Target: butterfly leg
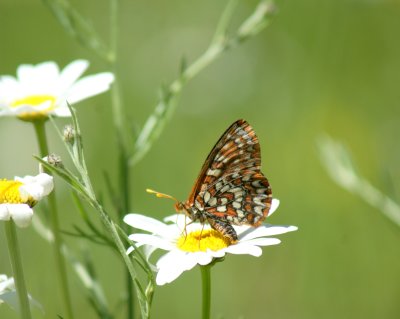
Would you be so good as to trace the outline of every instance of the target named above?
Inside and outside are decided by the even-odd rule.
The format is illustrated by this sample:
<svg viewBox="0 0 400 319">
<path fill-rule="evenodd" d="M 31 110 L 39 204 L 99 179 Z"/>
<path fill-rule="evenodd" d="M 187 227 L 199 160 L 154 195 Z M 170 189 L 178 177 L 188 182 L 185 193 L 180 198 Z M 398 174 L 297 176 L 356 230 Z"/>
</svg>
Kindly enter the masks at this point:
<svg viewBox="0 0 400 319">
<path fill-rule="evenodd" d="M 187 222 L 186 215 L 185 217 L 185 221 L 184 228 L 182 232 L 182 234 L 183 232 L 185 236 L 185 240 L 186 242 L 187 234 L 187 226 L 191 224 L 192 223 L 193 223 L 192 219 L 188 224 Z"/>
<path fill-rule="evenodd" d="M 185 236 L 185 240 L 186 242 L 187 234 L 187 226 L 188 226 L 193 223 L 194 223 L 194 220 L 190 220 L 190 222 L 187 222 L 186 216 L 185 215 L 185 220 L 184 229 L 183 229 L 181 234 L 184 234 Z M 202 229 L 203 231 L 203 228 Z"/>
<path fill-rule="evenodd" d="M 224 237 L 228 238 L 232 244 L 237 243 L 238 239 L 236 232 L 230 223 L 219 220 L 218 219 L 208 218 L 208 222 L 212 228 L 216 230 L 221 233 Z"/>
<path fill-rule="evenodd" d="M 201 249 L 200 250 L 201 246 L 201 241 L 204 228 L 205 224 L 203 222 L 200 234 L 200 238 L 198 242 L 198 247 L 200 251 Z"/>
</svg>

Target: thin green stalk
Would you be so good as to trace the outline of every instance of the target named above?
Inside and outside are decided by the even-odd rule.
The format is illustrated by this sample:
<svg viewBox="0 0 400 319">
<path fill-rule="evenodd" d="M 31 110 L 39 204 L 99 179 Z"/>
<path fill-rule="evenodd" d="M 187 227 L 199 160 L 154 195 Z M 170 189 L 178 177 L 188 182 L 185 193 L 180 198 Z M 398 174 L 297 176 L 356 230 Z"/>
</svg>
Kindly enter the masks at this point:
<svg viewBox="0 0 400 319">
<path fill-rule="evenodd" d="M 119 14 L 119 0 L 110 0 L 110 47 L 111 57 L 109 61 L 110 63 L 111 69 L 114 75 L 114 81 L 113 85 L 111 89 L 112 101 L 112 112 L 114 121 L 114 125 L 117 130 L 118 134 L 118 138 L 122 138 L 124 134 L 123 135 L 124 120 L 123 107 L 121 101 L 119 84 L 119 80 L 117 74 L 117 68 L 118 46 L 118 42 L 119 24 L 118 20 Z M 119 141 L 123 143 L 123 140 Z"/>
<path fill-rule="evenodd" d="M 201 271 L 202 283 L 202 319 L 209 319 L 210 317 L 211 301 L 211 275 L 210 271 L 212 266 L 210 265 L 206 265 L 204 266 L 200 266 Z"/>
<path fill-rule="evenodd" d="M 117 137 L 119 153 L 119 185 L 122 196 L 122 209 L 119 213 L 120 220 L 122 220 L 123 215 L 129 213 L 130 209 L 130 186 L 129 182 L 130 172 L 129 158 L 127 150 L 128 144 L 125 137 L 124 130 L 124 124 L 125 124 L 119 84 L 119 79 L 117 73 L 118 42 L 119 22 L 119 0 L 110 0 L 110 30 L 111 66 L 115 79 L 111 92 L 114 123 Z M 127 268 L 125 273 L 126 279 L 127 303 L 127 318 L 132 319 L 135 317 L 134 296 L 133 283 L 128 269 Z"/>
<path fill-rule="evenodd" d="M 28 294 L 26 288 L 24 277 L 23 270 L 19 248 L 15 226 L 13 221 L 11 220 L 7 222 L 4 222 L 5 226 L 5 232 L 7 237 L 9 253 L 13 272 L 14 279 L 19 300 L 22 319 L 31 319 L 31 315 L 30 310 Z"/>
<path fill-rule="evenodd" d="M 55 193 L 54 191 L 47 196 L 50 213 L 51 228 L 54 236 L 54 240 L 53 244 L 56 261 L 57 268 L 58 280 L 60 285 L 62 298 L 64 303 L 64 306 L 68 319 L 73 319 L 73 316 L 71 300 L 69 292 L 66 268 L 64 255 L 62 253 L 62 243 L 56 199 Z M 39 147 L 41 157 L 47 156 L 49 154 L 47 141 L 45 129 L 45 121 L 35 121 L 34 124 L 35 131 Z"/>
<path fill-rule="evenodd" d="M 121 166 L 120 165 L 121 173 L 121 184 L 120 182 L 122 192 L 123 200 L 122 198 L 123 204 L 123 211 L 121 215 L 126 214 L 130 212 L 130 199 L 129 201 L 130 190 L 129 183 L 130 169 L 127 156 L 125 154 L 121 154 Z M 135 316 L 134 302 L 135 302 L 134 296 L 133 283 L 131 276 L 127 268 L 125 273 L 126 279 L 126 287 L 128 296 L 127 303 L 128 310 L 127 317 L 129 319 L 133 319 Z M 127 223 L 123 226 L 125 229 L 127 232 Z M 120 216 L 120 217 L 122 221 L 122 216 Z"/>
<path fill-rule="evenodd" d="M 120 172 L 119 180 L 119 184 L 122 197 L 122 209 L 119 213 L 119 218 L 121 221 L 124 215 L 130 212 L 130 185 L 129 181 L 130 171 L 129 160 L 122 145 L 120 145 L 119 166 L 119 174 Z M 135 300 L 134 296 L 133 283 L 129 270 L 125 267 L 126 286 L 127 296 L 127 319 L 133 319 L 135 316 L 135 309 L 134 304 Z M 128 231 L 128 224 L 123 224 L 124 231 Z"/>
</svg>

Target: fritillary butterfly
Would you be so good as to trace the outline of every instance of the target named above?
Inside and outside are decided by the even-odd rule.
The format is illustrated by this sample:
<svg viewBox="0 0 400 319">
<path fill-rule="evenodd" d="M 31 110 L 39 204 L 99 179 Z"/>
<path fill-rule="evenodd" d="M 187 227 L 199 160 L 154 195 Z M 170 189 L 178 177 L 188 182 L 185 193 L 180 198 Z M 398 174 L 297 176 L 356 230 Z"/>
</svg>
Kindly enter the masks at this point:
<svg viewBox="0 0 400 319">
<path fill-rule="evenodd" d="M 218 231 L 233 243 L 239 239 L 232 225 L 250 225 L 256 227 L 260 225 L 267 216 L 271 206 L 272 198 L 272 191 L 267 179 L 260 170 L 261 162 L 260 147 L 258 139 L 253 129 L 246 121 L 241 119 L 235 122 L 225 131 L 211 151 L 204 163 L 188 199 L 184 202 L 176 201 L 175 208 L 177 212 L 184 213 L 193 221 L 208 222 L 212 228 Z M 156 193 L 158 197 L 174 198 L 168 195 L 148 190 L 151 192 Z"/>
</svg>

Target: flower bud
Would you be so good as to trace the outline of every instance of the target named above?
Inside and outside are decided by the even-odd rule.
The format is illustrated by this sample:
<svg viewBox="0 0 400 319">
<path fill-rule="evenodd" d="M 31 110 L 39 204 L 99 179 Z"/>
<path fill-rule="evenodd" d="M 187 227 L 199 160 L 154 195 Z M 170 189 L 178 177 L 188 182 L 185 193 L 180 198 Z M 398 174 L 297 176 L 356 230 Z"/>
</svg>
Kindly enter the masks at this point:
<svg viewBox="0 0 400 319">
<path fill-rule="evenodd" d="M 52 153 L 53 154 L 50 154 L 46 157 L 43 159 L 45 160 L 51 165 L 55 167 L 57 167 L 62 168 L 63 166 L 62 160 L 60 156 L 56 154 Z"/>
<path fill-rule="evenodd" d="M 69 124 L 64 127 L 63 132 L 64 141 L 66 141 L 68 143 L 73 144 L 74 140 L 75 140 L 76 134 L 75 130 L 72 125 Z"/>
</svg>

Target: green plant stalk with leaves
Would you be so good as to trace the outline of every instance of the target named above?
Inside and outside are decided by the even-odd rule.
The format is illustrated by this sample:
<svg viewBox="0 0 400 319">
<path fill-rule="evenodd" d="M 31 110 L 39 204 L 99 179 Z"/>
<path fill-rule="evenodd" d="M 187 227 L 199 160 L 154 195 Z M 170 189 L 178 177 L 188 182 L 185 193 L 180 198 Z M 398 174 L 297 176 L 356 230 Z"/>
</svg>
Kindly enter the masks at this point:
<svg viewBox="0 0 400 319">
<path fill-rule="evenodd" d="M 239 45 L 257 34 L 269 24 L 271 16 L 275 13 L 276 9 L 272 1 L 261 1 L 258 5 L 253 13 L 246 19 L 232 36 L 228 36 L 228 30 L 235 8 L 237 4 L 237 0 L 232 0 L 228 4 L 219 21 L 213 38 L 209 46 L 203 54 L 189 66 L 183 66 L 179 77 L 175 80 L 166 88 L 161 90 L 161 94 L 160 99 L 153 112 L 148 118 L 136 140 L 132 154 L 129 160 L 130 165 L 134 165 L 140 161 L 147 153 L 151 148 L 153 144 L 160 136 L 165 126 L 168 122 L 176 108 L 181 93 L 186 84 L 208 66 L 215 61 L 225 52 Z"/>
<path fill-rule="evenodd" d="M 56 194 L 53 190 L 48 197 L 48 203 L 50 214 L 50 221 L 54 240 L 53 245 L 57 268 L 58 281 L 59 281 L 61 290 L 62 298 L 67 317 L 73 319 L 72 305 L 69 291 L 66 267 L 64 257 L 62 253 L 62 246 L 63 244 L 60 231 L 58 211 L 56 200 Z M 45 120 L 39 120 L 34 122 L 33 123 L 38 143 L 41 157 L 49 156 L 49 152 L 45 128 Z"/>
<path fill-rule="evenodd" d="M 149 282 L 144 287 L 138 278 L 133 262 L 132 258 L 126 254 L 126 249 L 124 242 L 131 246 L 132 244 L 122 229 L 114 222 L 98 200 L 92 186 L 84 157 L 83 146 L 81 139 L 81 133 L 74 108 L 70 108 L 73 122 L 73 127 L 75 134 L 73 140 L 64 142 L 70 156 L 77 172 L 78 176 L 74 175 L 72 172 L 60 165 L 52 165 L 39 157 L 35 157 L 46 169 L 61 178 L 71 186 L 73 190 L 98 212 L 101 220 L 115 247 L 120 254 L 130 274 L 131 280 L 133 281 L 139 301 L 142 318 L 149 318 L 154 288 L 154 275 L 146 259 L 142 256 L 138 250 L 134 250 L 133 258 L 138 265 L 145 265 L 142 268 L 146 273 Z M 58 131 L 59 136 L 62 137 L 61 131 Z"/>
</svg>

